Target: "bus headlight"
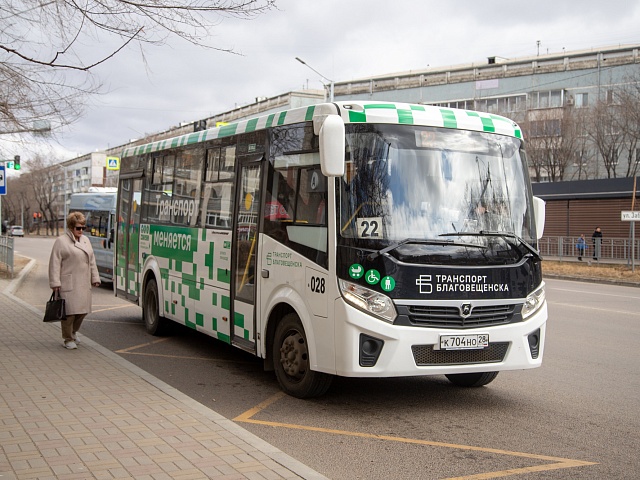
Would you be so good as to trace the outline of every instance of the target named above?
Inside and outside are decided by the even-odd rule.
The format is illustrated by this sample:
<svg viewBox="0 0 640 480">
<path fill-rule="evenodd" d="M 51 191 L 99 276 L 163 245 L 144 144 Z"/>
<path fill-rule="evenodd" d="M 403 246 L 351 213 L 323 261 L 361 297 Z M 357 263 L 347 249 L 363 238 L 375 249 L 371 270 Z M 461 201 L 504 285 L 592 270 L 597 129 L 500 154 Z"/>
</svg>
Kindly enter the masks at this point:
<svg viewBox="0 0 640 480">
<path fill-rule="evenodd" d="M 526 299 L 522 309 L 522 316 L 525 320 L 532 315 L 544 304 L 545 300 L 545 296 L 544 281 L 540 287 L 530 294 Z"/>
<path fill-rule="evenodd" d="M 343 297 L 346 302 L 359 309 L 372 314 L 392 324 L 397 315 L 394 305 L 390 298 L 382 294 L 345 280 L 340 279 L 339 284 Z"/>
</svg>

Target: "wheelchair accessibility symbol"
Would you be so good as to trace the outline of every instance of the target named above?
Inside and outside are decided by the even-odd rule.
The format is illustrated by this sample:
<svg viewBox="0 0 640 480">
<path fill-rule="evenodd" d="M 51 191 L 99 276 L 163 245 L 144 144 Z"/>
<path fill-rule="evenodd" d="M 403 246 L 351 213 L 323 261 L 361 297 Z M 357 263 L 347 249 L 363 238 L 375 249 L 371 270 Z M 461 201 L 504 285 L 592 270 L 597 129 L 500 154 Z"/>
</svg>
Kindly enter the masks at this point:
<svg viewBox="0 0 640 480">
<path fill-rule="evenodd" d="M 380 273 L 376 270 L 374 269 L 370 269 L 372 270 L 367 271 L 365 278 L 366 282 L 370 284 L 370 285 L 374 285 L 378 283 L 379 282 L 381 277 Z"/>
</svg>

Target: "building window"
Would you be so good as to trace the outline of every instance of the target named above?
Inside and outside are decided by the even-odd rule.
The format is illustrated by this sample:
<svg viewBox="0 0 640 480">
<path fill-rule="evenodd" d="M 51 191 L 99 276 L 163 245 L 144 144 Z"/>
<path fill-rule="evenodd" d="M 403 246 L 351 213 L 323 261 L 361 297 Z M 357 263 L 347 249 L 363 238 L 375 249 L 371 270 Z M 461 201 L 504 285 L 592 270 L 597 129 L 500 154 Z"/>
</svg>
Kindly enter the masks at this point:
<svg viewBox="0 0 640 480">
<path fill-rule="evenodd" d="M 561 123 L 559 119 L 548 119 L 550 120 L 531 121 L 530 138 L 540 137 L 546 137 L 561 136 Z"/>
<path fill-rule="evenodd" d="M 562 107 L 562 90 L 554 90 L 550 91 L 532 92 L 529 97 L 530 99 L 530 107 L 533 109 L 539 109 L 557 107 Z"/>
<path fill-rule="evenodd" d="M 588 93 L 579 93 L 575 95 L 575 107 L 579 108 L 583 108 L 588 106 Z"/>
</svg>

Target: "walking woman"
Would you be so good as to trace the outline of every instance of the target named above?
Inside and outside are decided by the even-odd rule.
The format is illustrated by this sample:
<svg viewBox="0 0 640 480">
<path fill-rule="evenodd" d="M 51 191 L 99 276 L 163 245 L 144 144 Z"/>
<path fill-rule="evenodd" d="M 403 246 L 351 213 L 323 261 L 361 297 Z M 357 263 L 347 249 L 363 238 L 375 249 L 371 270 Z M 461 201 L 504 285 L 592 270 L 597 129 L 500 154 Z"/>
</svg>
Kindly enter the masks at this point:
<svg viewBox="0 0 640 480">
<path fill-rule="evenodd" d="M 77 333 L 86 315 L 91 312 L 91 286 L 96 287 L 100 285 L 100 281 L 93 250 L 89 239 L 83 235 L 86 225 L 85 216 L 79 212 L 73 212 L 67 216 L 67 230 L 64 234 L 57 238 L 53 246 L 49 262 L 49 283 L 52 290 L 59 292 L 60 297 L 65 299 L 67 319 L 61 321 L 61 328 L 64 347 L 68 349 L 76 349 L 79 342 Z"/>
</svg>

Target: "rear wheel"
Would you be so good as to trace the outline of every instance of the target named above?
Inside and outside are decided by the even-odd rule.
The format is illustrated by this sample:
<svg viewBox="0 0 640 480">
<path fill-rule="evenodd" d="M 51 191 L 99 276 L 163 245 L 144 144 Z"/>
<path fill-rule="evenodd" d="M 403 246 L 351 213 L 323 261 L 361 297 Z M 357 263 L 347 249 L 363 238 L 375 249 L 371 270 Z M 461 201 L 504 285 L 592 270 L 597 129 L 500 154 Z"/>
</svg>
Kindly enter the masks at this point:
<svg viewBox="0 0 640 480">
<path fill-rule="evenodd" d="M 480 387 L 488 384 L 496 378 L 499 372 L 483 372 L 479 373 L 453 374 L 445 375 L 450 382 L 457 386 L 464 387 Z"/>
<path fill-rule="evenodd" d="M 144 295 L 143 308 L 143 318 L 147 332 L 155 336 L 161 336 L 167 333 L 169 328 L 169 320 L 159 315 L 159 299 L 157 283 L 155 279 L 150 279 L 146 286 Z"/>
<path fill-rule="evenodd" d="M 325 393 L 329 388 L 333 379 L 331 375 L 311 370 L 306 336 L 301 322 L 296 314 L 292 313 L 284 316 L 276 328 L 273 345 L 274 369 L 280 386 L 287 394 L 299 398 L 309 398 L 319 396 Z"/>
</svg>

